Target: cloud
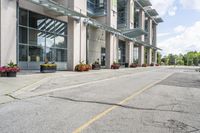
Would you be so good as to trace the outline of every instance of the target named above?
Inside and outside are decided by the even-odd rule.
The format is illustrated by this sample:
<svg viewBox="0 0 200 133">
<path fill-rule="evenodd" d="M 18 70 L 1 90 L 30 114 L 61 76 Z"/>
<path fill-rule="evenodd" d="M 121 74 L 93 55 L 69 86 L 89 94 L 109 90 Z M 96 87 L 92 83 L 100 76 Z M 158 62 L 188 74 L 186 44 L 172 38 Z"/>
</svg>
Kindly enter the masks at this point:
<svg viewBox="0 0 200 133">
<path fill-rule="evenodd" d="M 168 13 L 169 16 L 175 16 L 177 9 L 177 7 L 175 6 L 171 8 L 169 8 Z"/>
<path fill-rule="evenodd" d="M 193 9 L 199 11 L 200 11 L 200 0 L 180 0 L 180 4 L 184 7 L 182 8 L 189 9 Z"/>
<path fill-rule="evenodd" d="M 176 27 L 175 26 L 174 30 L 176 33 L 180 33 L 185 31 L 186 27 L 185 27 L 181 25 L 180 25 Z"/>
<path fill-rule="evenodd" d="M 156 36 L 160 37 L 164 37 L 169 35 L 171 34 L 167 32 L 165 33 L 158 33 L 158 35 Z"/>
<path fill-rule="evenodd" d="M 200 51 L 200 31 L 199 33 L 200 25 L 200 21 L 199 21 L 194 24 L 194 25 L 189 27 L 185 27 L 185 30 L 181 32 L 177 35 L 173 37 L 171 37 L 158 43 L 158 47 L 159 47 L 164 50 L 161 52 L 165 55 L 170 53 L 177 54 L 182 53 L 186 53 L 188 51 Z M 181 31 L 180 28 L 182 26 L 178 26 L 179 31 Z"/>
<path fill-rule="evenodd" d="M 175 0 L 158 0 L 160 1 L 156 0 L 150 0 L 153 6 L 153 8 L 155 8 L 157 10 L 161 17 L 162 16 L 163 16 L 167 14 L 171 16 L 175 15 L 177 9 L 178 8 L 174 6 L 174 4 Z"/>
</svg>

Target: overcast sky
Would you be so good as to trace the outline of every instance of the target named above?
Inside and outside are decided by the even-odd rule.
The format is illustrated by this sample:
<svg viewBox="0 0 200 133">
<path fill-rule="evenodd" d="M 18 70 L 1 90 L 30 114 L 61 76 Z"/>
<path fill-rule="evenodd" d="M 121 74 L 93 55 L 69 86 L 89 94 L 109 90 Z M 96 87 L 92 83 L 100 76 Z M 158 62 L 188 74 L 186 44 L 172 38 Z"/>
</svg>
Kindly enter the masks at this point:
<svg viewBox="0 0 200 133">
<path fill-rule="evenodd" d="M 161 52 L 163 56 L 164 55 L 171 53 L 176 54 L 183 53 L 183 54 L 187 52 L 188 51 L 200 51 L 200 0 L 149 0 L 152 2 L 153 6 L 158 12 L 162 18 L 163 18 L 164 22 L 159 24 L 158 29 L 158 47 L 159 47 L 164 50 Z"/>
</svg>

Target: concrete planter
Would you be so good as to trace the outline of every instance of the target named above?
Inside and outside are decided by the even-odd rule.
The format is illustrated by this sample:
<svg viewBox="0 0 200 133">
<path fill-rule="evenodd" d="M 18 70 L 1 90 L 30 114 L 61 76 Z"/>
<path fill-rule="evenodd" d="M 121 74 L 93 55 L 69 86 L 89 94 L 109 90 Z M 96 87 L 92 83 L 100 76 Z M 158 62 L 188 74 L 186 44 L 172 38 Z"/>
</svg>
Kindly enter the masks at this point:
<svg viewBox="0 0 200 133">
<path fill-rule="evenodd" d="M 7 77 L 7 72 L 0 72 L 0 77 Z"/>
<path fill-rule="evenodd" d="M 17 76 L 17 72 L 7 72 L 7 77 L 16 77 Z"/>
<path fill-rule="evenodd" d="M 52 73 L 56 72 L 57 68 L 56 66 L 40 66 L 40 72 L 43 73 Z"/>
</svg>

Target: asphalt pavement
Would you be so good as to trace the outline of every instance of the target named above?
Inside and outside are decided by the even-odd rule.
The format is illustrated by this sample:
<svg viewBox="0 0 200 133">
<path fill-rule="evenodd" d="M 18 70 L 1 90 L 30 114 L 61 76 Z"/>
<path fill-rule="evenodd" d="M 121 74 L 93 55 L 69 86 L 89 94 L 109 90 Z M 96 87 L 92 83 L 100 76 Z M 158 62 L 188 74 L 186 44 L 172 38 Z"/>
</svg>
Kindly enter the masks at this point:
<svg viewBox="0 0 200 133">
<path fill-rule="evenodd" d="M 191 132 L 196 133 L 200 133 L 200 73 L 196 72 L 193 68 L 182 68 L 160 67 L 151 67 L 147 68 L 112 70 L 103 70 L 99 72 L 83 73 L 71 73 L 67 75 L 62 73 L 26 88 L 15 91 L 9 94 L 14 100 L 0 104 L 0 133 L 76 133 L 80 132 L 87 133 L 187 133 Z"/>
</svg>

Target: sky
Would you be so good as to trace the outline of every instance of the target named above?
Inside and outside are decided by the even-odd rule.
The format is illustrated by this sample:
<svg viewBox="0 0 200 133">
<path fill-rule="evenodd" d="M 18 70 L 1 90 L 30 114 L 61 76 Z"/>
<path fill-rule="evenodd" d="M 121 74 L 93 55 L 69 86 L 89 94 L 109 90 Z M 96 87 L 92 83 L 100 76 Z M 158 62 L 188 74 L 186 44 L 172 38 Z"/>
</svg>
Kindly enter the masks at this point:
<svg viewBox="0 0 200 133">
<path fill-rule="evenodd" d="M 184 54 L 188 52 L 189 51 L 200 51 L 200 0 L 150 0 L 152 4 L 154 9 L 156 9 L 160 16 L 164 21 L 165 22 L 159 24 L 157 30 L 157 41 L 158 47 L 162 49 L 161 54 L 164 55 L 171 54 L 169 53 L 176 54 L 180 54 L 180 53 Z"/>
</svg>

